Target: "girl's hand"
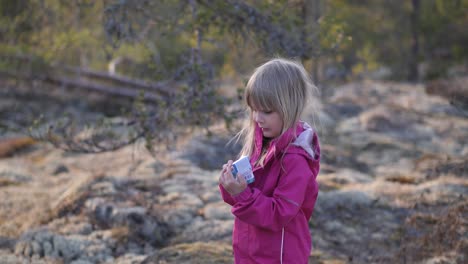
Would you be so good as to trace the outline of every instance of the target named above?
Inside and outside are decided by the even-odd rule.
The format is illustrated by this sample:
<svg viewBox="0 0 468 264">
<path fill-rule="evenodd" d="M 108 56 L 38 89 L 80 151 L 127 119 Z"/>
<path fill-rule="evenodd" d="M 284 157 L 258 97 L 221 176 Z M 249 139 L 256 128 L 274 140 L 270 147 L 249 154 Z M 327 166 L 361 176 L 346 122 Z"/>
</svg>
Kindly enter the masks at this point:
<svg viewBox="0 0 468 264">
<path fill-rule="evenodd" d="M 233 161 L 229 159 L 228 163 L 223 165 L 223 168 L 221 174 L 219 178 L 219 182 L 224 188 L 231 196 L 235 196 L 243 191 L 247 188 L 247 183 L 244 177 L 240 176 L 240 175 L 235 178 L 234 177 L 232 173 L 232 165 Z"/>
</svg>

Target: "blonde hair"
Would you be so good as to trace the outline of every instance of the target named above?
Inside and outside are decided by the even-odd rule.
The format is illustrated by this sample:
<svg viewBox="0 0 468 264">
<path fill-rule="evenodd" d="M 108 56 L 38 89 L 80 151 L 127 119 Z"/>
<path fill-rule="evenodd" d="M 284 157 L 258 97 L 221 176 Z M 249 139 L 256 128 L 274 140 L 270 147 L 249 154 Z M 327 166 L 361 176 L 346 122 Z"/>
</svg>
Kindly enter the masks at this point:
<svg viewBox="0 0 468 264">
<path fill-rule="evenodd" d="M 280 58 L 275 58 L 256 68 L 249 80 L 244 91 L 244 101 L 247 105 L 249 118 L 244 127 L 238 135 L 238 139 L 242 137 L 243 145 L 240 156 L 246 155 L 250 157 L 253 153 L 255 145 L 255 122 L 252 109 L 266 111 L 273 111 L 278 113 L 282 119 L 283 123 L 282 134 L 297 123 L 309 102 L 310 95 L 318 90 L 313 84 L 307 72 L 301 63 L 297 61 Z M 263 163 L 261 157 L 260 164 Z"/>
</svg>

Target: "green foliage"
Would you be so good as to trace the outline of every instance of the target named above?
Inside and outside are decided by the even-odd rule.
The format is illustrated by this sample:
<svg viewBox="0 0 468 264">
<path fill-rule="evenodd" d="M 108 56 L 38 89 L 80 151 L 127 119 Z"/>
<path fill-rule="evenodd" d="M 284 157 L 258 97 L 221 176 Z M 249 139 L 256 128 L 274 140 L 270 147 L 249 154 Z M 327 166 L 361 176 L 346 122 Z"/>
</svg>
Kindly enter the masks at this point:
<svg viewBox="0 0 468 264">
<path fill-rule="evenodd" d="M 132 68 L 122 69 L 120 73 L 140 78 L 160 80 L 174 74 L 189 56 L 188 51 L 197 45 L 197 37 L 193 32 L 199 29 L 202 35 L 201 52 L 203 58 L 213 64 L 214 73 L 221 73 L 221 69 L 240 70 L 230 64 L 240 64 L 235 59 L 245 46 L 256 49 L 257 56 L 245 58 L 253 61 L 276 54 L 318 60 L 331 61 L 345 68 L 350 72 L 360 73 L 363 65 L 386 66 L 392 68 L 395 78 L 403 78 L 408 70 L 407 59 L 411 54 L 410 47 L 412 42 L 410 20 L 412 10 L 411 1 L 347 1 L 341 0 L 315 1 L 323 7 L 318 26 L 310 25 L 310 18 L 304 17 L 303 6 L 310 5 L 312 1 L 283 0 L 277 1 L 195 1 L 195 11 L 188 1 L 91 1 L 29 0 L 0 0 L 0 41 L 3 47 L 19 47 L 25 53 L 41 57 L 48 61 L 58 61 L 104 71 L 112 58 L 127 57 L 133 60 Z M 455 64 L 465 63 L 468 56 L 466 45 L 468 41 L 468 1 L 425 0 L 420 2 L 418 28 L 420 47 L 416 61 L 429 63 L 429 76 L 443 75 L 445 70 Z M 265 24 L 288 33 L 288 43 L 303 43 L 305 50 L 295 50 L 298 46 L 285 46 L 271 35 L 275 33 L 266 29 Z M 306 42 L 299 42 L 303 36 Z"/>
<path fill-rule="evenodd" d="M 358 65 L 373 63 L 390 67 L 393 73 L 393 78 L 399 79 L 406 78 L 408 70 L 408 59 L 411 55 L 412 36 L 410 18 L 414 8 L 409 1 L 385 1 L 381 0 L 369 1 L 356 1 L 330 0 L 324 19 L 323 28 L 327 34 L 333 34 L 338 28 L 346 41 L 337 52 L 341 54 L 339 63 L 344 62 L 348 69 L 363 68 Z M 466 46 L 468 42 L 468 32 L 466 28 L 468 24 L 468 1 L 464 0 L 456 1 L 430 0 L 419 1 L 420 5 L 417 23 L 417 30 L 420 47 L 419 53 L 415 55 L 418 63 L 425 63 L 429 65 L 429 72 L 427 77 L 443 76 L 448 68 L 455 64 L 466 63 L 467 55 Z M 331 45 L 329 39 L 321 45 Z"/>
<path fill-rule="evenodd" d="M 424 3 L 421 7 L 421 23 L 420 28 L 421 32 L 421 36 L 424 42 L 423 60 L 431 62 L 428 74 L 428 77 L 440 77 L 449 66 L 466 63 L 468 56 L 468 52 L 466 48 L 468 44 L 468 31 L 466 30 L 468 23 L 468 1 L 464 0 L 456 1 L 449 1 L 431 0 L 422 2 Z"/>
<path fill-rule="evenodd" d="M 203 0 L 182 1 L 170 0 L 153 1 L 147 0 L 124 1 L 120 0 L 100 1 L 84 0 L 74 1 L 52 0 L 0 0 L 0 70 L 11 70 L 35 72 L 47 70 L 49 65 L 70 65 L 101 72 L 106 71 L 111 61 L 122 60 L 115 72 L 126 77 L 148 81 L 166 81 L 174 91 L 167 102 L 159 101 L 149 108 L 136 105 L 132 114 L 139 126 L 134 137 L 144 135 L 149 141 L 164 134 L 164 129 L 177 133 L 178 125 L 207 126 L 217 118 L 224 117 L 228 122 L 231 118 L 225 115 L 225 107 L 230 101 L 220 97 L 212 79 L 246 74 L 267 57 L 278 55 L 302 59 L 316 78 L 320 68 L 335 67 L 346 73 L 348 77 L 365 76 L 381 67 L 391 68 L 392 79 L 411 79 L 412 70 L 419 64 L 428 65 L 424 78 L 443 77 L 449 68 L 458 64 L 466 64 L 468 53 L 466 48 L 468 41 L 468 0 L 447 1 L 441 0 L 398 1 L 376 0 L 347 1 L 343 0 L 281 0 L 277 1 Z M 25 66 L 9 59 L 16 56 L 27 56 L 30 63 Z"/>
</svg>

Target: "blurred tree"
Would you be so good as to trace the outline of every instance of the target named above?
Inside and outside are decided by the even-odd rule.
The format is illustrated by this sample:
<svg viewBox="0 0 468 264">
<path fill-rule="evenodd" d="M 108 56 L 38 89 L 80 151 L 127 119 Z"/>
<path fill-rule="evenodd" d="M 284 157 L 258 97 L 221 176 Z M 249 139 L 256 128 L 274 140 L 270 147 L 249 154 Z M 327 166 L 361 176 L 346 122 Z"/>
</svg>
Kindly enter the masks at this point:
<svg viewBox="0 0 468 264">
<path fill-rule="evenodd" d="M 222 98 L 217 97 L 214 87 L 210 83 L 220 65 L 212 65 L 217 62 L 215 55 L 220 52 L 209 47 L 225 43 L 226 32 L 235 37 L 240 36 L 240 40 L 252 38 L 266 54 L 280 54 L 305 60 L 317 56 L 320 45 L 312 45 L 306 25 L 308 18 L 307 1 L 279 1 L 272 3 L 257 1 L 215 1 L 211 0 L 173 1 L 118 1 L 108 2 L 104 10 L 104 34 L 115 49 L 130 45 L 141 45 L 147 49 L 151 58 L 162 63 L 157 65 L 166 80 L 184 83 L 168 98 L 154 103 L 150 106 L 139 107 L 133 122 L 138 124 L 137 132 L 133 134 L 137 137 L 145 137 L 148 142 L 165 134 L 175 136 L 183 130 L 180 126 L 208 126 L 217 117 L 227 118 Z M 62 135 L 57 135 L 52 129 L 44 129 L 42 136 L 58 145 L 62 142 L 74 150 L 97 151 L 106 150 L 102 145 L 96 146 L 96 140 L 81 141 L 81 143 L 92 142 L 91 146 L 82 148 L 73 139 L 75 130 L 67 130 L 73 124 L 67 121 L 51 127 L 56 131 L 61 131 Z M 61 38 L 60 26 L 50 39 L 61 45 L 48 50 L 56 55 L 61 53 L 60 48 L 66 46 L 68 60 L 86 67 L 88 63 L 84 63 L 82 58 L 68 57 L 79 37 L 72 36 L 73 41 L 68 41 L 71 32 L 63 33 Z M 50 9 L 68 9 L 57 13 L 59 16 L 71 11 L 77 16 L 76 11 L 66 5 L 56 5 L 55 1 L 49 0 Z M 82 33 L 80 23 L 75 22 L 65 27 L 75 29 L 78 33 Z M 77 48 L 78 54 L 82 54 L 80 48 L 87 50 L 85 43 L 78 42 Z M 109 149 L 115 149 L 113 144 Z M 208 56 L 212 60 L 205 60 Z M 83 40 L 90 39 L 84 36 Z M 225 63 L 219 59 L 220 64 Z M 68 45 L 63 45 L 64 40 Z"/>
<path fill-rule="evenodd" d="M 331 77 L 367 76 L 381 67 L 388 67 L 394 79 L 416 80 L 441 76 L 451 67 L 458 64 L 466 64 L 468 36 L 468 0 L 445 1 L 441 0 L 398 0 L 394 1 L 378 0 L 347 1 L 341 0 L 285 0 L 271 1 L 249 0 L 191 0 L 187 1 L 169 0 L 154 1 L 146 0 L 107 0 L 103 1 L 81 0 L 0 0 L 0 57 L 22 56 L 41 62 L 28 68 L 30 72 L 57 71 L 47 74 L 64 74 L 61 65 L 79 66 L 79 70 L 73 70 L 74 74 L 100 76 L 107 80 L 114 79 L 124 84 L 139 83 L 122 76 L 158 83 L 144 86 L 162 87 L 174 93 L 149 104 L 137 103 L 129 122 L 139 129 L 133 134 L 150 140 L 171 130 L 175 135 L 182 125 L 206 127 L 216 119 L 222 117 L 229 119 L 225 113 L 226 99 L 219 96 L 211 81 L 227 72 L 235 70 L 244 73 L 263 58 L 278 55 L 300 59 L 309 67 L 313 78 L 317 83 L 325 74 Z M 3 58 L 0 62 L 0 71 L 17 68 L 15 62 Z M 121 94 L 136 94 L 122 89 Z M 98 86 L 101 91 L 107 91 L 107 87 Z"/>
<path fill-rule="evenodd" d="M 468 57 L 465 47 L 468 43 L 468 31 L 462 30 L 468 26 L 468 0 L 451 1 L 437 0 L 420 1 L 416 0 L 408 1 L 403 0 L 391 1 L 380 0 L 368 1 L 358 1 L 328 0 L 326 4 L 326 11 L 323 18 L 329 32 L 333 32 L 333 29 L 339 28 L 345 40 L 336 54 L 336 63 L 340 63 L 349 72 L 360 73 L 375 69 L 382 66 L 390 67 L 393 79 L 416 80 L 445 76 L 450 67 L 459 64 L 465 64 Z M 427 72 L 421 72 L 423 75 L 419 77 L 422 65 L 426 65 Z"/>
<path fill-rule="evenodd" d="M 468 0 L 449 1 L 439 0 L 402 0 L 390 1 L 380 0 L 368 1 L 319 0 L 241 1 L 200 0 L 188 1 L 166 0 L 159 1 L 137 0 L 133 1 L 47 0 L 0 0 L 0 44 L 4 50 L 14 50 L 34 54 L 50 61 L 58 61 L 98 69 L 106 69 L 110 61 L 132 60 L 131 67 L 125 67 L 123 63 L 117 65 L 115 72 L 149 80 L 160 80 L 175 76 L 190 56 L 190 51 L 198 41 L 200 57 L 205 58 L 204 63 L 212 64 L 210 70 L 216 76 L 225 64 L 233 63 L 228 54 L 234 49 L 241 48 L 247 42 L 258 47 L 258 59 L 275 54 L 298 58 L 312 65 L 311 74 L 318 79 L 320 64 L 332 61 L 350 73 L 373 70 L 381 66 L 389 66 L 393 72 L 393 79 L 418 79 L 421 64 L 428 65 L 427 76 L 431 78 L 442 74 L 452 65 L 465 63 L 468 55 L 465 48 L 468 38 L 465 28 L 468 23 Z"/>
<path fill-rule="evenodd" d="M 418 63 L 419 53 L 419 32 L 420 0 L 411 0 L 412 6 L 410 15 L 411 35 L 411 51 L 409 61 L 409 70 L 407 79 L 410 81 L 418 81 L 419 79 Z"/>
<path fill-rule="evenodd" d="M 468 0 L 447 1 L 439 0 L 429 0 L 421 2 L 420 18 L 419 25 L 421 41 L 421 52 L 420 56 L 421 60 L 427 64 L 426 78 L 431 79 L 447 76 L 447 69 L 457 65 L 467 65 L 468 51 L 466 48 L 468 45 L 468 32 L 466 29 L 468 26 Z"/>
</svg>

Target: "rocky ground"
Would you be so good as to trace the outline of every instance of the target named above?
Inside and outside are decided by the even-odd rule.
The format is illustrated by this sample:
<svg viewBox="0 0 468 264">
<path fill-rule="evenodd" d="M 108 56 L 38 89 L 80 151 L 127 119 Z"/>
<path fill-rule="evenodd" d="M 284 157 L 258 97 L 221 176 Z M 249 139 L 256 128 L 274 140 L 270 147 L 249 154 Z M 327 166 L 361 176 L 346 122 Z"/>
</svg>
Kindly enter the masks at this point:
<svg viewBox="0 0 468 264">
<path fill-rule="evenodd" d="M 209 138 L 197 134 L 181 149 L 153 158 L 138 144 L 111 153 L 93 154 L 79 154 L 65 153 L 46 144 L 35 144 L 14 134 L 3 134 L 0 143 L 0 263 L 232 263 L 231 238 L 233 219 L 229 207 L 221 201 L 217 186 L 218 168 L 236 151 L 236 147 L 225 147 L 230 135 L 221 133 Z M 314 247 L 309 263 L 468 263 L 468 252 L 468 117 L 465 110 L 451 105 L 447 99 L 438 95 L 428 95 L 423 85 L 362 81 L 335 88 L 324 100 L 318 123 L 322 145 L 322 168 L 319 175 L 320 193 L 310 227 Z M 2 117 L 16 115 L 16 119 L 42 108 L 33 98 L 8 96 L 4 91 L 0 101 Z M 64 111 L 59 106 L 53 111 Z"/>
</svg>

